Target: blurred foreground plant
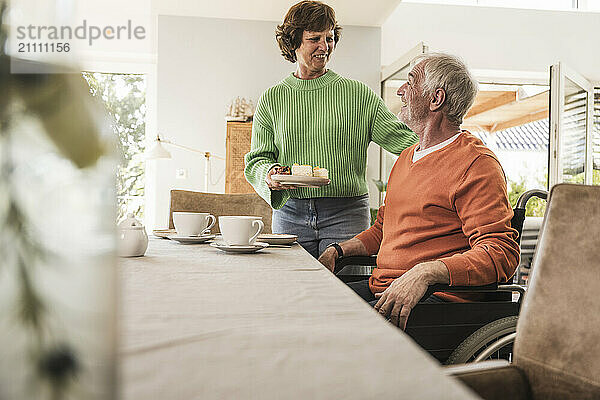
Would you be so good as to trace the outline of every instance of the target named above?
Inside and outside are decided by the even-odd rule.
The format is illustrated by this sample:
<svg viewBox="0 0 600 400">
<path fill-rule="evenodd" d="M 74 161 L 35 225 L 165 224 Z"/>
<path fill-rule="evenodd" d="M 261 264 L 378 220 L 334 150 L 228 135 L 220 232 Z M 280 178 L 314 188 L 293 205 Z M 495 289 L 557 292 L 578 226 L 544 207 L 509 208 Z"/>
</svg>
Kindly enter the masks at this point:
<svg viewBox="0 0 600 400">
<path fill-rule="evenodd" d="M 77 74 L 11 74 L 11 61 L 13 67 L 32 63 L 10 58 L 5 52 L 7 34 L 3 23 L 7 7 L 4 1 L 0 0 L 0 87 L 2 91 L 0 98 L 0 253 L 2 257 L 0 272 L 3 279 L 13 275 L 17 284 L 16 313 L 14 317 L 19 325 L 28 333 L 28 345 L 31 370 L 27 372 L 47 385 L 47 392 L 51 400 L 64 399 L 70 383 L 81 371 L 81 366 L 73 347 L 61 340 L 53 329 L 49 307 L 38 291 L 35 280 L 37 268 L 54 255 L 39 242 L 32 223 L 16 196 L 14 162 L 11 143 L 14 123 L 20 118 L 31 116 L 41 123 L 44 133 L 51 141 L 59 153 L 79 168 L 92 167 L 104 152 L 103 143 L 97 129 L 100 116 L 94 113 L 84 82 Z"/>
</svg>

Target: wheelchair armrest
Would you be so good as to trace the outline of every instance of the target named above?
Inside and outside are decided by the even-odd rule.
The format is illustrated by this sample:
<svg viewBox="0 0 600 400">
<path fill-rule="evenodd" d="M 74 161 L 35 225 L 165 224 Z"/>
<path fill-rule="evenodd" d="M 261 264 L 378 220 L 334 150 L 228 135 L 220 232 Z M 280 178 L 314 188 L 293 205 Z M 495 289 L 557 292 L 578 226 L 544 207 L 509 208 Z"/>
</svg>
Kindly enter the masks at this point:
<svg viewBox="0 0 600 400">
<path fill-rule="evenodd" d="M 491 283 L 491 284 L 476 286 L 452 286 L 445 284 L 437 284 L 430 286 L 424 298 L 425 298 L 436 292 L 487 292 L 510 291 L 516 291 L 520 293 L 518 302 L 520 303 L 525 290 L 523 286 L 518 285 Z M 338 258 L 335 265 L 334 272 L 337 275 L 346 265 L 376 266 L 377 257 L 375 254 L 370 256 L 347 256 Z"/>
<path fill-rule="evenodd" d="M 445 284 L 435 284 L 429 287 L 430 289 L 436 292 L 495 292 L 498 288 L 498 283 L 491 283 L 491 284 L 475 286 L 452 286 Z"/>
<path fill-rule="evenodd" d="M 436 284 L 429 286 L 429 287 L 424 297 L 425 298 L 436 292 L 496 292 L 498 289 L 498 283 L 492 283 L 487 285 L 473 286 L 451 286 L 447 284 Z"/>
<path fill-rule="evenodd" d="M 345 266 L 350 265 L 372 266 L 376 266 L 377 255 L 371 256 L 347 256 L 338 258 L 335 265 L 334 272 L 337 275 Z"/>
<path fill-rule="evenodd" d="M 426 298 L 436 292 L 484 292 L 482 293 L 491 292 L 519 292 L 519 297 L 517 302 L 520 306 L 525 291 L 525 287 L 519 285 L 491 283 L 491 284 L 476 286 L 452 286 L 445 284 L 436 284 L 429 287 L 423 298 Z"/>
</svg>

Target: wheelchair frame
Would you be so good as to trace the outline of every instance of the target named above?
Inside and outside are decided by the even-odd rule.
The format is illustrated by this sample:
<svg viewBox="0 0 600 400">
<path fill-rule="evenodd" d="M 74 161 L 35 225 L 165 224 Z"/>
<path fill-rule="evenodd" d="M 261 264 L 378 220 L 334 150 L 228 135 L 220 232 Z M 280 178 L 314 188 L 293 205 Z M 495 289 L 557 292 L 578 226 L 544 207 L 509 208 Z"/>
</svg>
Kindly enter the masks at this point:
<svg viewBox="0 0 600 400">
<path fill-rule="evenodd" d="M 472 359 L 465 347 L 473 343 L 482 343 L 493 352 L 512 344 L 514 337 L 507 339 L 505 334 L 495 339 L 502 342 L 488 344 L 483 334 L 501 319 L 518 316 L 525 287 L 520 285 L 494 283 L 481 286 L 453 286 L 438 284 L 430 286 L 423 299 L 436 292 L 481 292 L 486 294 L 483 301 L 463 303 L 455 303 L 451 302 L 434 304 L 420 303 L 411 311 L 405 332 L 410 336 L 423 348 L 442 363 L 466 362 L 465 358 Z M 526 203 L 534 196 L 546 200 L 549 192 L 535 189 L 523 193 L 519 198 L 515 207 L 511 225 L 518 233 L 517 241 L 520 242 L 525 216 Z M 355 276 L 339 274 L 347 266 L 376 266 L 376 256 L 352 256 L 338 258 L 333 272 L 345 282 L 357 280 Z M 509 321 L 514 321 L 514 331 L 509 325 L 513 322 L 506 321 L 504 329 L 509 335 L 515 332 L 517 318 L 513 318 Z M 519 294 L 516 302 L 511 300 L 513 291 Z M 366 279 L 369 275 L 361 275 L 358 279 Z M 455 353 L 461 349 L 460 360 Z M 475 354 L 482 349 L 472 349 Z"/>
</svg>

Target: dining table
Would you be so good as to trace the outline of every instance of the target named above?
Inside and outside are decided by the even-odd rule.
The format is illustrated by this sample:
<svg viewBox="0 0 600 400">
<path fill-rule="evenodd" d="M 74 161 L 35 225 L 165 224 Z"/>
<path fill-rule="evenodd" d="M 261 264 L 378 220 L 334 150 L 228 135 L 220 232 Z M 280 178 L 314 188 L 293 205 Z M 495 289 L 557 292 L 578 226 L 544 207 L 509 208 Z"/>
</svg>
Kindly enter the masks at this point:
<svg viewBox="0 0 600 400">
<path fill-rule="evenodd" d="M 183 244 L 167 239 L 151 238 L 145 256 L 120 259 L 119 340 L 118 350 L 120 398 L 129 400 L 226 399 L 477 399 L 476 395 L 458 381 L 446 375 L 440 365 L 398 328 L 393 326 L 299 245 L 279 247 L 271 246 L 252 254 L 228 253 L 206 244 Z"/>
</svg>

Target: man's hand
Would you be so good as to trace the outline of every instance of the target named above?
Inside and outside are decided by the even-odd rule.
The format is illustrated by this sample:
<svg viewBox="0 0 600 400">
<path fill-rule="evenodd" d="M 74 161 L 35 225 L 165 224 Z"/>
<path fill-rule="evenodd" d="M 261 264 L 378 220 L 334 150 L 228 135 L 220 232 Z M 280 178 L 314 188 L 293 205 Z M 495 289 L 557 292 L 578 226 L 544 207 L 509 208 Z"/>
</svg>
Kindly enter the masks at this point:
<svg viewBox="0 0 600 400">
<path fill-rule="evenodd" d="M 335 263 L 338 257 L 338 255 L 337 250 L 333 247 L 329 247 L 325 249 L 325 250 L 321 255 L 318 260 L 323 265 L 332 272 L 334 272 L 335 267 Z"/>
<path fill-rule="evenodd" d="M 374 308 L 382 315 L 387 318 L 389 317 L 392 323 L 404 330 L 411 311 L 414 307 L 424 295 L 430 285 L 437 283 L 449 283 L 449 273 L 444 263 L 440 261 L 431 261 L 418 264 L 405 273 L 399 278 L 395 279 L 389 287 L 384 292 L 375 294 L 379 299 Z"/>
<path fill-rule="evenodd" d="M 348 240 L 340 243 L 339 244 L 342 249 L 344 256 L 349 256 L 368 255 L 367 251 L 363 243 L 358 238 L 354 237 L 354 238 Z M 322 263 L 326 268 L 333 272 L 335 268 L 335 263 L 338 257 L 337 250 L 333 247 L 327 247 L 324 251 L 319 258 L 318 261 Z"/>
<path fill-rule="evenodd" d="M 273 181 L 271 178 L 272 175 L 277 174 L 279 166 L 273 166 L 268 172 L 265 179 L 266 182 L 268 187 L 272 190 L 277 190 L 294 189 L 297 187 L 293 185 L 288 185 L 282 184 L 278 182 Z"/>
</svg>

